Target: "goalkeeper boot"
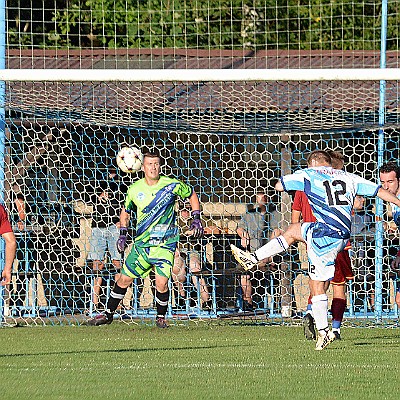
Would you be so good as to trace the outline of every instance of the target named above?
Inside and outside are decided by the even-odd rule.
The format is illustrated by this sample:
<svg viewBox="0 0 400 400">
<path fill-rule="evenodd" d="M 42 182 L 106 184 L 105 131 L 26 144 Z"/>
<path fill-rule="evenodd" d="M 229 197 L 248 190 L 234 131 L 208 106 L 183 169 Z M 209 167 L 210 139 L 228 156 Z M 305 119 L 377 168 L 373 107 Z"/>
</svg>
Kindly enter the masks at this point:
<svg viewBox="0 0 400 400">
<path fill-rule="evenodd" d="M 258 261 L 256 257 L 253 253 L 247 252 L 240 249 L 232 244 L 231 245 L 231 250 L 235 258 L 238 262 L 245 270 L 249 270 L 257 266 L 258 262 Z"/>
<path fill-rule="evenodd" d="M 332 331 L 328 330 L 321 334 L 320 332 L 318 335 L 316 346 L 316 350 L 322 350 L 327 347 L 330 343 L 334 341 L 336 337 L 334 333 Z"/>
<path fill-rule="evenodd" d="M 157 316 L 156 321 L 156 326 L 159 328 L 167 328 L 169 327 L 168 324 L 167 324 L 164 316 Z"/>
<path fill-rule="evenodd" d="M 308 340 L 315 340 L 316 338 L 316 334 L 314 322 L 314 319 L 310 313 L 307 313 L 303 318 L 303 326 L 305 338 Z"/>
<path fill-rule="evenodd" d="M 92 326 L 97 326 L 107 324 L 111 324 L 113 321 L 113 315 L 112 313 L 104 312 L 106 313 L 99 314 L 97 315 L 93 318 L 87 321 L 87 325 Z"/>
</svg>

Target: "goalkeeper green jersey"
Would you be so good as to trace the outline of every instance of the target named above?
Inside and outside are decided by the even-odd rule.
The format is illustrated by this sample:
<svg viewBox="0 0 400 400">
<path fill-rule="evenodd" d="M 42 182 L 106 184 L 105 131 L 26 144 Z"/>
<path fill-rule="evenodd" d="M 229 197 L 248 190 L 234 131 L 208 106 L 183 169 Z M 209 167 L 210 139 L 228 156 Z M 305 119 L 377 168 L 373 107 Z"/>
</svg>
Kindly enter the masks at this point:
<svg viewBox="0 0 400 400">
<path fill-rule="evenodd" d="M 176 224 L 176 219 L 175 204 L 177 197 L 184 199 L 190 197 L 193 191 L 191 187 L 178 179 L 161 176 L 156 184 L 151 186 L 147 184 L 144 178 L 137 181 L 130 186 L 128 190 L 125 202 L 125 208 L 128 213 L 132 213 L 136 209 L 137 218 L 135 244 L 144 247 L 177 242 L 179 239 L 179 233 Z"/>
</svg>

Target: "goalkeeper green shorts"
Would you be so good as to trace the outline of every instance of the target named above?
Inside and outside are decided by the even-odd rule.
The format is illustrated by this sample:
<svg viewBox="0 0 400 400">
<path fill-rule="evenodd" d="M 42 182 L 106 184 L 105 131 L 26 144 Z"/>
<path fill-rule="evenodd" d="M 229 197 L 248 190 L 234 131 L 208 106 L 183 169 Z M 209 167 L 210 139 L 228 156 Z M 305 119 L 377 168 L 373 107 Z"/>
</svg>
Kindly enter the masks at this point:
<svg viewBox="0 0 400 400">
<path fill-rule="evenodd" d="M 156 274 L 168 278 L 170 278 L 174 260 L 174 255 L 176 246 L 176 242 L 174 245 L 164 245 L 144 247 L 138 246 L 134 243 L 131 251 L 127 257 L 124 265 L 121 271 L 121 273 L 132 278 L 139 278 L 137 277 L 145 278 L 150 272 L 153 266 Z"/>
</svg>

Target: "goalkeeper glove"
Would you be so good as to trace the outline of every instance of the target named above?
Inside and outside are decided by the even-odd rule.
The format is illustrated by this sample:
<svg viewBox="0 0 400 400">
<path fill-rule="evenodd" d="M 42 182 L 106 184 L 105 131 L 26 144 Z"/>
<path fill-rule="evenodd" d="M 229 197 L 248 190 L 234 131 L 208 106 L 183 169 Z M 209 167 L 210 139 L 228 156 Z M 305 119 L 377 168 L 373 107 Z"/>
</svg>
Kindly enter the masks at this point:
<svg viewBox="0 0 400 400">
<path fill-rule="evenodd" d="M 193 219 L 191 224 L 189 230 L 193 232 L 192 234 L 193 238 L 197 239 L 202 237 L 204 233 L 204 229 L 200 218 L 200 211 L 198 210 L 193 210 L 191 214 Z"/>
<path fill-rule="evenodd" d="M 120 235 L 116 243 L 117 249 L 120 253 L 123 253 L 127 245 L 126 243 L 127 241 L 127 231 L 128 231 L 126 227 L 121 227 L 120 230 Z"/>
</svg>

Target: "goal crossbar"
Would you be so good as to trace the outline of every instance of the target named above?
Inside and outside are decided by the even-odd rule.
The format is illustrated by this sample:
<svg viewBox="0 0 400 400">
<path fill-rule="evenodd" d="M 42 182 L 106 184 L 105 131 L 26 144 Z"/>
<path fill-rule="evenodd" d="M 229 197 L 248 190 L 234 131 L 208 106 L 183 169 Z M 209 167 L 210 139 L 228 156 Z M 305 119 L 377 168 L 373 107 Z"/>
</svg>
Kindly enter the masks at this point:
<svg viewBox="0 0 400 400">
<path fill-rule="evenodd" d="M 70 82 L 97 82 L 102 81 L 115 82 L 202 82 L 261 81 L 381 81 L 400 81 L 400 68 L 389 68 L 385 69 L 373 68 L 364 69 L 184 69 L 114 69 L 110 70 L 76 69 L 8 69 L 0 70 L 0 81 L 11 81 L 20 82 L 25 81 Z"/>
</svg>

